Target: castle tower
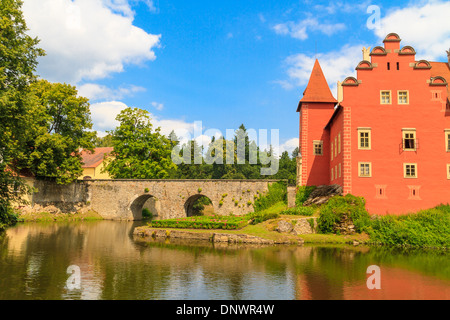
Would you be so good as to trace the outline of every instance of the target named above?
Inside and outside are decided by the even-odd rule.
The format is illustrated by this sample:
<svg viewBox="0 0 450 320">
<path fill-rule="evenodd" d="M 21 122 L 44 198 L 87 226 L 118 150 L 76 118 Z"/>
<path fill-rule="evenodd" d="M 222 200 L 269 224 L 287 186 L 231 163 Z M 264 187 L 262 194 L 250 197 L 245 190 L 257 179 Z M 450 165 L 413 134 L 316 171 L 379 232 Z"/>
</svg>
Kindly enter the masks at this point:
<svg viewBox="0 0 450 320">
<path fill-rule="evenodd" d="M 300 113 L 300 144 L 299 148 L 301 155 L 298 160 L 298 185 L 302 186 L 306 185 L 311 186 L 326 185 L 330 183 L 330 172 L 329 168 L 330 158 L 330 141 L 329 136 L 324 129 L 333 113 L 335 107 L 338 102 L 333 96 L 324 75 L 318 60 L 316 59 L 309 82 L 296 111 Z"/>
</svg>

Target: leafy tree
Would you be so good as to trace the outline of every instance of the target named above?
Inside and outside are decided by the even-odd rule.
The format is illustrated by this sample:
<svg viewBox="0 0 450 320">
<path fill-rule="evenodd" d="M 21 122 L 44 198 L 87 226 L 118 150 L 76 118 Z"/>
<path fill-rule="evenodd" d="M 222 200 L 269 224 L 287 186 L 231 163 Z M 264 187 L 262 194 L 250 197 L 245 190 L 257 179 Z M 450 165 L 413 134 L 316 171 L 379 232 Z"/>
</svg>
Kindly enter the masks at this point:
<svg viewBox="0 0 450 320">
<path fill-rule="evenodd" d="M 28 169 L 37 177 L 48 177 L 55 178 L 58 183 L 64 184 L 74 182 L 82 173 L 82 163 L 81 150 L 93 150 L 96 133 L 89 131 L 92 127 L 88 99 L 77 96 L 77 89 L 70 85 L 50 82 L 43 80 L 31 84 L 31 92 L 33 100 L 32 106 L 25 122 L 30 124 L 27 129 L 26 143 L 18 157 L 18 162 L 17 166 L 21 169 Z"/>
<path fill-rule="evenodd" d="M 97 148 L 109 147 L 113 147 L 112 136 L 109 134 L 103 137 L 96 137 L 94 142 L 94 146 Z"/>
<path fill-rule="evenodd" d="M 202 153 L 203 149 L 201 146 L 199 146 L 196 140 L 191 140 L 182 146 L 182 148 L 176 150 L 178 151 L 183 161 L 180 165 L 179 163 L 176 173 L 176 178 L 181 179 L 209 179 L 211 175 L 212 166 L 205 163 L 205 161 Z"/>
<path fill-rule="evenodd" d="M 22 1 L 16 0 L 2 0 L 0 7 L 0 133 L 0 226 L 11 224 L 11 202 L 17 200 L 20 194 L 26 190 L 25 186 L 19 178 L 12 162 L 17 156 L 18 151 L 23 147 L 26 134 L 27 125 L 23 119 L 27 116 L 29 97 L 28 92 L 29 84 L 36 80 L 35 72 L 37 65 L 37 57 L 44 55 L 44 51 L 37 47 L 39 40 L 26 35 L 28 30 L 21 9 Z"/>
<path fill-rule="evenodd" d="M 160 133 L 160 127 L 154 130 L 147 111 L 136 108 L 127 108 L 120 113 L 116 119 L 120 124 L 115 130 L 111 132 L 114 149 L 112 156 L 105 169 L 113 179 L 165 179 L 169 177 L 171 170 L 175 169 L 176 167 L 171 158 L 171 144 L 168 138 Z"/>
</svg>

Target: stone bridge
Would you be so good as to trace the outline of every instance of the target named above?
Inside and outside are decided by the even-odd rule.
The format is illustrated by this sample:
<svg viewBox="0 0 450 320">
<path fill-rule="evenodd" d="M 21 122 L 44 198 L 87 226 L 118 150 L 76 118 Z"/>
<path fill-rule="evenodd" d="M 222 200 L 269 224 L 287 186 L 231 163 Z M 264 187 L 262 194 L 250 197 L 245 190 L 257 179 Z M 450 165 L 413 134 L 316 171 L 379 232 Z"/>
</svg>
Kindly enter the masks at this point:
<svg viewBox="0 0 450 320">
<path fill-rule="evenodd" d="M 228 215 L 232 213 L 236 215 L 244 215 L 254 211 L 252 204 L 259 195 L 267 192 L 270 184 L 278 181 L 272 180 L 88 180 L 79 182 L 66 186 L 58 186 L 47 181 L 35 181 L 34 186 L 40 191 L 32 196 L 32 203 L 46 206 L 67 207 L 72 204 L 87 206 L 108 220 L 141 220 L 143 207 L 151 204 L 151 210 L 157 219 L 171 219 L 192 216 L 194 203 L 201 197 L 206 197 L 210 199 L 215 213 L 219 215 Z"/>
</svg>

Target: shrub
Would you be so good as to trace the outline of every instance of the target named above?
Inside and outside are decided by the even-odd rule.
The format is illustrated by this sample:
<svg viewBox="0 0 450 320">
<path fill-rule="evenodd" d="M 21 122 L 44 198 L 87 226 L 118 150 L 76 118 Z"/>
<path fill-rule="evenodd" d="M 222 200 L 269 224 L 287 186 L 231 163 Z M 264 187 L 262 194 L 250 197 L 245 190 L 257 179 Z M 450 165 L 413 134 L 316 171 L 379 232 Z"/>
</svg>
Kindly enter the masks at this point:
<svg viewBox="0 0 450 320">
<path fill-rule="evenodd" d="M 365 208 L 365 202 L 364 198 L 354 196 L 349 194 L 344 197 L 342 196 L 333 197 L 328 203 L 320 208 L 320 215 L 318 221 L 318 229 L 320 233 L 327 234 L 336 232 L 334 227 L 346 217 L 350 219 L 355 226 L 355 232 L 362 232 L 370 223 L 370 217 Z"/>
<path fill-rule="evenodd" d="M 271 219 L 276 219 L 280 217 L 281 216 L 277 213 L 270 213 L 257 212 L 247 215 L 247 217 L 251 220 L 250 224 L 253 225 L 255 225 Z"/>
<path fill-rule="evenodd" d="M 390 245 L 405 245 L 421 247 L 444 247 L 448 248 L 450 245 L 450 206 L 444 206 L 442 205 L 435 208 L 426 210 L 419 211 L 418 213 L 401 216 L 386 216 L 378 217 L 372 221 L 369 226 L 366 226 L 365 230 L 370 236 L 371 242 Z"/>
<path fill-rule="evenodd" d="M 144 191 L 146 193 L 150 192 L 149 191 L 149 188 L 145 188 Z"/>
<path fill-rule="evenodd" d="M 17 215 L 8 203 L 4 203 L 4 201 L 1 201 L 3 199 L 0 199 L 0 228 L 0 232 L 6 229 L 6 228 L 15 224 L 19 221 Z"/>
<path fill-rule="evenodd" d="M 294 208 L 290 208 L 286 210 L 281 212 L 280 215 L 293 215 L 308 216 L 312 216 L 315 212 L 317 209 L 314 207 L 296 207 Z"/>
<path fill-rule="evenodd" d="M 145 208 L 142 210 L 142 214 L 143 218 L 150 219 L 154 218 L 153 217 L 153 213 L 147 208 Z"/>
<path fill-rule="evenodd" d="M 286 183 L 282 182 L 277 182 L 269 185 L 268 189 L 269 189 L 266 195 L 260 195 L 260 197 L 256 199 L 253 205 L 256 212 L 264 210 L 279 202 L 287 203 L 287 188 Z"/>
<path fill-rule="evenodd" d="M 296 195 L 296 206 L 299 207 L 303 206 L 303 203 L 308 199 L 311 194 L 316 188 L 315 186 L 302 186 L 298 188 Z"/>
</svg>

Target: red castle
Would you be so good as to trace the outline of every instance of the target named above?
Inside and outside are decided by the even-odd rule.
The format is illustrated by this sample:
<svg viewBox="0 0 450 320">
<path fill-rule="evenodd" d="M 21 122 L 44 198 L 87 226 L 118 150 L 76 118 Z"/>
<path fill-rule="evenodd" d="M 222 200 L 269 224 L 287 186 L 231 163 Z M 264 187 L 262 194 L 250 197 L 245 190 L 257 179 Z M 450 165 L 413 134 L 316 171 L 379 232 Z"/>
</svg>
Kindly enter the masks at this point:
<svg viewBox="0 0 450 320">
<path fill-rule="evenodd" d="M 300 114 L 300 155 L 298 163 L 298 184 L 302 186 L 341 185 L 344 193 L 365 197 L 368 211 L 373 214 L 403 214 L 433 207 L 437 205 L 450 203 L 450 97 L 448 85 L 450 78 L 450 51 L 448 63 L 416 60 L 414 48 L 407 46 L 401 47 L 401 38 L 392 32 L 384 39 L 384 47 L 379 46 L 372 49 L 363 48 L 363 61 L 356 66 L 357 78 L 349 77 L 338 84 L 338 99 L 333 96 L 317 59 L 311 77 L 297 110 Z"/>
</svg>

